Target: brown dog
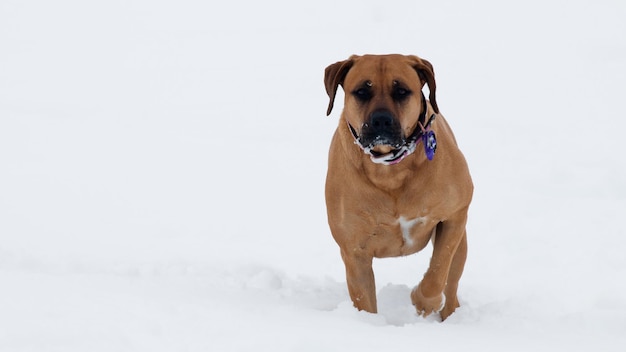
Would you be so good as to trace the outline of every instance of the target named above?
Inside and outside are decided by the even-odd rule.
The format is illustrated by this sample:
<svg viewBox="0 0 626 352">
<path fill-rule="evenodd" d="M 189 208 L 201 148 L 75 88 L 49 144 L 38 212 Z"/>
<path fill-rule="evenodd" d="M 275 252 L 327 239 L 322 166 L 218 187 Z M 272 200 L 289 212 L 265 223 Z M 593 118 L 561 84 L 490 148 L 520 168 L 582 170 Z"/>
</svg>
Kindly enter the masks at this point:
<svg viewBox="0 0 626 352">
<path fill-rule="evenodd" d="M 345 264 L 349 293 L 356 308 L 373 313 L 377 311 L 375 283 L 372 267 L 373 258 L 409 255 L 422 250 L 432 237 L 434 248 L 429 267 L 420 283 L 412 290 L 411 299 L 419 314 L 425 316 L 439 311 L 443 321 L 458 307 L 457 288 L 465 263 L 467 250 L 466 229 L 467 214 L 473 191 L 473 185 L 466 162 L 445 119 L 440 115 L 435 96 L 436 86 L 432 64 L 416 56 L 390 55 L 355 56 L 328 66 L 325 71 L 325 87 L 330 99 L 327 114 L 332 110 L 337 89 L 340 84 L 345 92 L 344 110 L 330 147 L 326 191 L 327 212 L 331 232 L 340 249 Z M 422 89 L 426 83 L 430 89 L 429 102 L 425 98 Z"/>
</svg>

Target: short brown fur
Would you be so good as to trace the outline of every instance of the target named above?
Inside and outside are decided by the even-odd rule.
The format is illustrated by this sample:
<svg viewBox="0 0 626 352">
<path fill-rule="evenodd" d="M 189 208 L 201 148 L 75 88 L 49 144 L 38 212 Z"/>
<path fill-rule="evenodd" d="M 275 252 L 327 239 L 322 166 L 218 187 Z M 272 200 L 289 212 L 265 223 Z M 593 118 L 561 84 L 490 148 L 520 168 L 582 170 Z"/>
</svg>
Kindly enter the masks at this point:
<svg viewBox="0 0 626 352">
<path fill-rule="evenodd" d="M 392 55 L 355 56 L 328 66 L 325 72 L 325 87 L 330 99 L 327 114 L 332 110 L 337 89 L 341 84 L 345 93 L 344 107 L 338 127 L 331 142 L 326 186 L 326 200 L 329 225 L 334 239 L 338 243 L 345 266 L 349 293 L 356 309 L 377 313 L 376 294 L 372 262 L 374 258 L 410 255 L 421 250 L 433 239 L 433 251 L 429 267 L 422 280 L 412 291 L 411 298 L 419 314 L 426 315 L 439 312 L 443 321 L 458 307 L 457 288 L 465 263 L 467 250 L 466 225 L 468 208 L 473 194 L 473 185 L 465 159 L 458 147 L 449 125 L 439 111 L 436 101 L 436 86 L 433 68 L 429 62 L 416 56 Z M 357 146 L 349 125 L 359 134 L 373 110 L 386 109 L 397 121 L 406 137 L 418 127 L 418 116 L 426 108 L 426 116 L 437 115 L 430 128 L 436 133 L 437 149 L 433 160 L 428 160 L 421 143 L 414 153 L 395 165 L 376 164 Z M 390 91 L 395 84 L 403 84 L 412 94 L 400 104 L 392 99 Z M 365 81 L 372 86 L 372 98 L 366 102 L 360 101 L 353 93 Z M 424 85 L 429 87 L 429 99 L 424 107 L 421 93 Z"/>
</svg>

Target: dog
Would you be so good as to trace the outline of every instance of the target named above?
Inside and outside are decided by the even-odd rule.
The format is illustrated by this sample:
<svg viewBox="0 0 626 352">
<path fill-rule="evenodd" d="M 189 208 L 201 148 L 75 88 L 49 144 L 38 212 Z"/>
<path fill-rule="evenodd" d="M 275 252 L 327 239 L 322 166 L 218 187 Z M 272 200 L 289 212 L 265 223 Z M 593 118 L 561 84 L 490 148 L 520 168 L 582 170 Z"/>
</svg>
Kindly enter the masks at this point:
<svg viewBox="0 0 626 352">
<path fill-rule="evenodd" d="M 473 184 L 465 158 L 459 149 L 451 128 L 440 113 L 436 100 L 436 84 L 433 67 L 430 62 L 417 56 L 393 54 L 354 56 L 330 65 L 325 70 L 324 83 L 329 99 L 327 115 L 332 111 L 338 86 L 342 86 L 344 93 L 344 107 L 330 146 L 325 192 L 328 221 L 332 235 L 339 247 L 346 271 L 348 291 L 354 306 L 359 310 L 377 313 L 375 281 L 372 265 L 373 257 L 380 258 L 410 255 L 420 251 L 432 240 L 433 250 L 429 266 L 420 283 L 412 289 L 410 296 L 418 314 L 425 317 L 438 312 L 442 321 L 449 317 L 459 306 L 457 295 L 458 284 L 464 268 L 467 254 L 466 225 L 469 207 L 473 194 Z M 429 99 L 425 98 L 423 91 L 424 85 L 428 85 Z"/>
</svg>

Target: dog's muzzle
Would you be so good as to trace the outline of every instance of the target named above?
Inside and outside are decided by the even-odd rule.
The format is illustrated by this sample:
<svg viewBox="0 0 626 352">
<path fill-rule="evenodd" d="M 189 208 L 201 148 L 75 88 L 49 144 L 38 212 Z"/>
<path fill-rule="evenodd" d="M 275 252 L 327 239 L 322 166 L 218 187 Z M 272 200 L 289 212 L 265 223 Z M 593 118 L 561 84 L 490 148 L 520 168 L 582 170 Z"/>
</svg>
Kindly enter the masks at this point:
<svg viewBox="0 0 626 352">
<path fill-rule="evenodd" d="M 370 155 L 372 161 L 376 163 L 389 164 L 394 164 L 402 160 L 408 153 L 406 148 L 402 148 L 406 145 L 406 140 L 403 136 L 401 126 L 390 111 L 385 109 L 378 109 L 371 113 L 366 123 L 361 126 L 360 134 L 357 133 L 355 129 L 349 126 L 357 144 L 363 149 L 366 154 Z"/>
<path fill-rule="evenodd" d="M 415 151 L 417 145 L 416 141 L 410 141 L 409 143 L 404 139 L 399 140 L 401 141 L 390 142 L 388 138 L 379 135 L 374 137 L 373 139 L 369 139 L 368 142 L 364 142 L 362 137 L 358 135 L 354 128 L 348 124 L 350 130 L 355 140 L 355 142 L 364 152 L 370 156 L 371 161 L 378 164 L 391 165 L 397 164 L 407 156 L 411 154 Z M 392 148 L 389 152 L 384 154 L 373 150 L 373 148 L 379 145 L 387 145 Z"/>
<path fill-rule="evenodd" d="M 355 142 L 365 153 L 369 155 L 372 162 L 385 165 L 393 165 L 400 162 L 415 151 L 418 144 L 422 139 L 428 160 L 432 160 L 437 146 L 435 133 L 429 128 L 436 115 L 432 114 L 426 123 L 421 122 L 421 115 L 418 121 L 418 125 L 413 133 L 407 138 L 402 137 L 401 132 L 399 127 L 394 127 L 392 122 L 385 118 L 381 119 L 378 124 L 375 124 L 375 119 L 371 118 L 369 124 L 373 125 L 364 124 L 360 136 L 355 129 L 348 123 L 348 126 L 354 138 Z M 386 145 L 392 148 L 388 153 L 382 153 L 372 149 L 380 145 Z M 384 128 L 380 124 L 381 121 L 388 125 Z"/>
</svg>

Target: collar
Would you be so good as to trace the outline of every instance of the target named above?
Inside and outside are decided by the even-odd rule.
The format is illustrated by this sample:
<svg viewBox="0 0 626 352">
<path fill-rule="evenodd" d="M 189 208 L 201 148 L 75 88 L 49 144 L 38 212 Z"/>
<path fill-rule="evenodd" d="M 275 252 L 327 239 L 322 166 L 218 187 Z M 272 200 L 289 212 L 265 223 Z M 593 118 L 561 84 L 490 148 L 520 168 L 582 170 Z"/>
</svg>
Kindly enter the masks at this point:
<svg viewBox="0 0 626 352">
<path fill-rule="evenodd" d="M 354 138 L 355 142 L 365 153 L 369 155 L 372 162 L 385 165 L 393 165 L 399 163 L 406 157 L 415 151 L 420 141 L 424 143 L 425 153 L 429 161 L 432 160 L 436 149 L 436 139 L 434 131 L 431 130 L 431 125 L 437 115 L 433 113 L 426 121 L 427 104 L 424 96 L 422 93 L 422 105 L 424 108 L 418 119 L 417 125 L 413 132 L 405 141 L 401 146 L 384 155 L 374 155 L 370 149 L 364 147 L 360 144 L 358 135 L 352 126 L 348 122 L 348 126 Z"/>
</svg>

